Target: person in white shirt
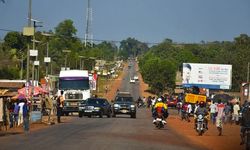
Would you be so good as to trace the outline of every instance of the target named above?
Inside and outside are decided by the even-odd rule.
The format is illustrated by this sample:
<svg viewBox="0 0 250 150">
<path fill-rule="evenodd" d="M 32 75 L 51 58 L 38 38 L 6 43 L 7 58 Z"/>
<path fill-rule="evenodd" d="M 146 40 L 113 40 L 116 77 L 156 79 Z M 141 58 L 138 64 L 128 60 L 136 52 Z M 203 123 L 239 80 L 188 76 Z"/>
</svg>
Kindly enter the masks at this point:
<svg viewBox="0 0 250 150">
<path fill-rule="evenodd" d="M 236 104 L 234 104 L 233 109 L 232 121 L 236 123 L 240 122 L 239 121 L 239 113 L 240 109 L 239 102 L 236 102 Z"/>
<path fill-rule="evenodd" d="M 24 104 L 24 100 L 20 100 L 20 103 L 18 104 L 19 110 L 19 112 L 18 115 L 19 113 L 18 118 L 18 126 L 23 123 L 23 107 L 25 103 Z"/>
<path fill-rule="evenodd" d="M 210 120 L 211 120 L 214 125 L 216 120 L 216 115 L 217 105 L 213 102 L 215 101 L 213 101 L 209 108 L 210 108 Z"/>
<path fill-rule="evenodd" d="M 190 119 L 189 118 L 192 111 L 192 106 L 189 102 L 187 108 L 187 121 L 190 122 Z"/>
</svg>

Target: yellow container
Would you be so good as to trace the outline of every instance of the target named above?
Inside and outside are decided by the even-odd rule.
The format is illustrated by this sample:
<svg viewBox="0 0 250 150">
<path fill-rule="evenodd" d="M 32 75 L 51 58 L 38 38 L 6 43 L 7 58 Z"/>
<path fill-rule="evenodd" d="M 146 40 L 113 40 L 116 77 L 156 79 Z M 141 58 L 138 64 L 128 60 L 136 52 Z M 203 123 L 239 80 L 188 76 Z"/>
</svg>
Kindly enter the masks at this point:
<svg viewBox="0 0 250 150">
<path fill-rule="evenodd" d="M 206 96 L 202 95 L 194 94 L 186 94 L 185 98 L 185 102 L 191 103 L 195 104 L 198 100 L 198 102 L 202 101 L 206 102 Z"/>
</svg>

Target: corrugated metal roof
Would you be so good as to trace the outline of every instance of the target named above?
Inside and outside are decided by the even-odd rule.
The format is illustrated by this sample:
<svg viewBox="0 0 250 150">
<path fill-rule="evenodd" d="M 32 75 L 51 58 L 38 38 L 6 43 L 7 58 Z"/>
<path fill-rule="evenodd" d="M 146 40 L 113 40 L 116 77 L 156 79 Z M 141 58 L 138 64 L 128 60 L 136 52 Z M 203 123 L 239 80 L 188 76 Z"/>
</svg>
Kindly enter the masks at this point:
<svg viewBox="0 0 250 150">
<path fill-rule="evenodd" d="M 12 88 L 17 89 L 22 88 L 24 85 L 24 83 L 18 82 L 19 83 L 13 82 L 1 82 L 0 80 L 0 88 L 3 89 L 7 89 L 11 88 L 14 89 Z"/>
</svg>

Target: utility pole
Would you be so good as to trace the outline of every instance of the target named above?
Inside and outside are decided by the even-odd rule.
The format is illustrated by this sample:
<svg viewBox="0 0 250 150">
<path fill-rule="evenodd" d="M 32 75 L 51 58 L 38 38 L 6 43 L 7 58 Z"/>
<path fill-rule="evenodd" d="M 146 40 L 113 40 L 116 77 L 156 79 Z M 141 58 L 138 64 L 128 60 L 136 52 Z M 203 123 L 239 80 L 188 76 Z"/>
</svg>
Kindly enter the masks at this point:
<svg viewBox="0 0 250 150">
<path fill-rule="evenodd" d="M 247 84 L 249 81 L 249 65 L 250 65 L 248 61 L 247 72 Z"/>
<path fill-rule="evenodd" d="M 87 43 L 90 43 L 92 48 L 93 44 L 93 35 L 91 30 L 92 22 L 92 10 L 90 2 L 90 0 L 88 0 L 88 5 L 87 9 L 86 22 L 87 22 L 85 36 L 84 35 L 85 39 L 85 48 L 87 45 Z"/>
<path fill-rule="evenodd" d="M 29 58 L 30 53 L 29 55 L 29 51 L 30 47 L 29 49 L 29 44 L 27 44 L 27 64 L 26 79 L 26 84 L 29 84 L 29 65 L 30 59 L 29 61 L 30 56 Z M 32 17 L 31 11 L 32 13 L 31 8 L 32 4 L 32 0 L 29 0 L 29 4 L 28 17 L 28 27 L 31 27 L 31 15 Z"/>
</svg>

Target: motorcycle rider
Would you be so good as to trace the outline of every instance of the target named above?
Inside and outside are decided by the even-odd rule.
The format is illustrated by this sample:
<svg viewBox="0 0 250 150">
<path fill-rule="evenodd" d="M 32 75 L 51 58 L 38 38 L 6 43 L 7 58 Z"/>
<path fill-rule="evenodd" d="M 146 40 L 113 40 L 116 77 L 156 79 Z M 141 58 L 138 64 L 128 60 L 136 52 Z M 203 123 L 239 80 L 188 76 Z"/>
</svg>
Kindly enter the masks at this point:
<svg viewBox="0 0 250 150">
<path fill-rule="evenodd" d="M 157 110 L 161 110 L 163 114 L 163 118 L 164 117 L 162 122 L 165 124 L 166 124 L 166 118 L 168 117 L 168 113 L 167 109 L 168 109 L 166 104 L 162 102 L 162 98 L 158 98 L 156 104 L 154 105 L 153 112 L 153 116 L 154 118 L 153 123 L 157 122 L 156 121 L 157 114 Z"/>
<path fill-rule="evenodd" d="M 195 114 L 194 118 L 195 122 L 195 130 L 197 127 L 197 119 L 198 115 L 203 115 L 204 117 L 206 128 L 208 131 L 208 121 L 207 117 L 208 115 L 208 111 L 206 107 L 205 106 L 205 102 L 204 101 L 200 101 L 199 106 L 196 111 Z"/>
<path fill-rule="evenodd" d="M 245 134 L 248 128 L 249 130 L 250 126 L 250 104 L 249 100 L 248 102 L 246 101 L 243 106 L 242 111 L 242 118 L 240 123 L 241 125 L 241 134 L 240 132 L 241 139 L 241 143 L 240 143 L 241 145 L 245 143 L 244 136 L 245 138 Z"/>
</svg>

